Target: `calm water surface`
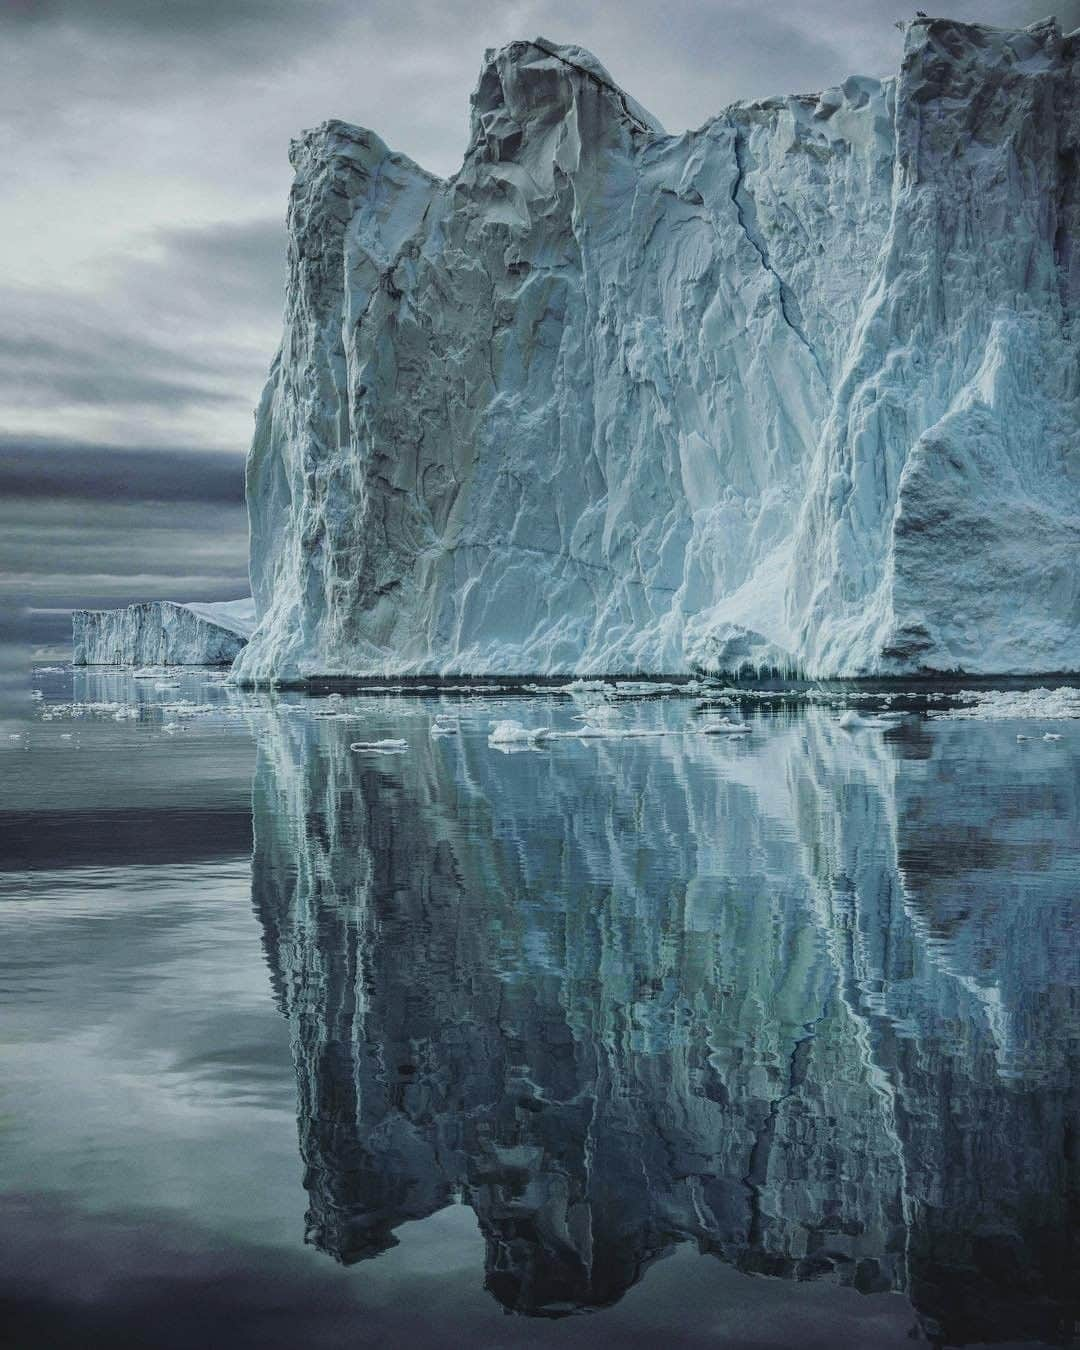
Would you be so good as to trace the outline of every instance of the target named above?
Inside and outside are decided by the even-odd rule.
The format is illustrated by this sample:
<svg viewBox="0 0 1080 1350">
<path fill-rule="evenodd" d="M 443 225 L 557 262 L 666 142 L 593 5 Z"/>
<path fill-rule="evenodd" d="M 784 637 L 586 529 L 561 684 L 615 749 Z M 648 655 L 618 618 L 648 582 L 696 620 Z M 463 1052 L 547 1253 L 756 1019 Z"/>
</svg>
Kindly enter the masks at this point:
<svg viewBox="0 0 1080 1350">
<path fill-rule="evenodd" d="M 664 733 L 635 739 L 562 740 L 508 754 L 487 742 L 494 719 L 571 729 L 583 706 L 559 695 L 245 695 L 202 673 L 159 679 L 49 671 L 32 678 L 42 697 L 3 722 L 0 758 L 0 1340 L 13 1347 L 705 1346 L 770 1347 L 1069 1344 L 1078 1312 L 1080 1204 L 1080 729 L 1061 723 L 1061 741 L 1017 744 L 1017 725 L 907 718 L 888 730 L 845 732 L 829 707 L 752 710 L 750 737 L 705 737 L 691 698 L 625 702 L 608 713 L 609 725 Z M 404 737 L 402 755 L 350 751 L 350 742 Z M 431 736 L 435 713 L 459 718 L 458 735 Z"/>
</svg>

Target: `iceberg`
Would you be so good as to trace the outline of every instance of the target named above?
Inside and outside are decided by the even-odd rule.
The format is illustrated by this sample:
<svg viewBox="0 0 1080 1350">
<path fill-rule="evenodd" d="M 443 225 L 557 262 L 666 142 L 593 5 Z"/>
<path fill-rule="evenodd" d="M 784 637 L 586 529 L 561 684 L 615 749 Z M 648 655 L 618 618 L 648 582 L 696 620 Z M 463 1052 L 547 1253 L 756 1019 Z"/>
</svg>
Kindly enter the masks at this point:
<svg viewBox="0 0 1080 1350">
<path fill-rule="evenodd" d="M 73 612 L 73 665 L 172 666 L 230 665 L 247 641 L 255 625 L 254 605 L 251 597 L 218 603 L 153 601 L 110 610 L 77 610 Z"/>
<path fill-rule="evenodd" d="M 909 24 L 900 72 L 887 80 L 853 77 L 826 91 L 736 104 L 695 130 L 671 136 L 584 50 L 538 38 L 487 52 L 471 103 L 471 130 L 461 170 L 444 181 L 388 148 L 374 132 L 331 120 L 294 141 L 285 332 L 260 404 L 247 468 L 252 584 L 259 623 L 234 667 L 241 683 L 302 682 L 315 676 L 692 674 L 777 671 L 817 677 L 941 673 L 1042 673 L 1080 670 L 1080 345 L 1077 340 L 1080 293 L 1080 34 L 1064 35 L 1053 19 L 1015 30 L 922 17 Z"/>
</svg>

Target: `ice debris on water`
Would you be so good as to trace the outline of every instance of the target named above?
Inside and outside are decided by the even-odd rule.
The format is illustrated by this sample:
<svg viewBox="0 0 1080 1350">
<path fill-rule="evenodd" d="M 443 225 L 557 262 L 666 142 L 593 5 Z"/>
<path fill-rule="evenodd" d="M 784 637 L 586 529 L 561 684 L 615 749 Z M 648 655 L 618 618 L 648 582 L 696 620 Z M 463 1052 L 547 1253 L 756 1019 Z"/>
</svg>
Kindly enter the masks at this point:
<svg viewBox="0 0 1080 1350">
<path fill-rule="evenodd" d="M 568 731 L 548 731 L 543 734 L 545 740 L 568 739 L 626 739 L 659 737 L 672 734 L 664 729 L 647 729 L 631 728 L 585 722 L 582 726 Z"/>
<path fill-rule="evenodd" d="M 350 743 L 350 750 L 356 752 L 393 753 L 399 753 L 407 750 L 407 741 L 402 738 L 386 738 L 374 741 L 358 741 Z"/>
<path fill-rule="evenodd" d="M 1080 687 L 1062 686 L 1052 689 L 1044 687 L 1019 690 L 962 690 L 954 694 L 956 706 L 933 713 L 930 716 L 960 719 L 998 721 L 1017 720 L 1063 720 L 1080 719 Z"/>
</svg>

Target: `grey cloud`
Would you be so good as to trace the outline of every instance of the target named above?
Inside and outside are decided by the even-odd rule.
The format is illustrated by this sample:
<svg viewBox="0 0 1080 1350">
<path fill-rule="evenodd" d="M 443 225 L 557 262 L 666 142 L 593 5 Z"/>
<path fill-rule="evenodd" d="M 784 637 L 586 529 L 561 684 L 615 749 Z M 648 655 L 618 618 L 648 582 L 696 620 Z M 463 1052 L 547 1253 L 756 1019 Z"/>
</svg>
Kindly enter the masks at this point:
<svg viewBox="0 0 1080 1350">
<path fill-rule="evenodd" d="M 266 374 L 280 328 L 284 286 L 285 234 L 281 220 L 260 218 L 195 227 L 164 226 L 148 232 L 128 256 L 116 254 L 103 264 L 102 283 L 95 293 L 17 286 L 0 289 L 0 305 L 7 317 L 6 332 L 0 335 L 0 398 L 10 406 L 134 408 L 163 421 L 180 409 L 193 410 L 211 420 L 221 408 L 234 407 L 245 438 L 248 416 Z"/>
<path fill-rule="evenodd" d="M 196 404 L 220 405 L 234 402 L 235 395 L 146 370 L 162 357 L 148 344 L 139 355 L 138 366 L 132 367 L 116 343 L 79 347 L 39 338 L 0 338 L 0 393 L 39 396 L 75 405 L 126 405 L 151 406 L 164 411 Z"/>
<path fill-rule="evenodd" d="M 279 324 L 283 308 L 286 271 L 286 236 L 283 205 L 280 215 L 253 220 L 223 221 L 210 225 L 184 228 L 165 225 L 154 235 L 163 253 L 159 263 L 129 265 L 129 285 L 138 285 L 145 276 L 153 285 L 155 294 L 161 295 L 163 272 L 181 297 L 203 309 L 235 316 L 239 313 L 271 326 Z"/>
<path fill-rule="evenodd" d="M 41 498 L 6 496 L 0 499 L 0 626 L 6 639 L 68 640 L 71 607 L 106 607 L 150 599 L 230 599 L 248 593 L 246 513 L 240 504 L 186 501 L 110 501 L 99 498 Z"/>
<path fill-rule="evenodd" d="M 191 56 L 215 62 L 234 60 L 239 56 L 266 55 L 275 48 L 295 49 L 323 40 L 346 20 L 352 6 L 343 0 L 222 0 L 61 0 L 9 0 L 0 14 L 0 34 L 6 30 L 13 36 L 64 32 L 134 47 L 169 45 L 175 58 L 186 48 Z"/>
<path fill-rule="evenodd" d="M 0 436 L 0 499 L 22 498 L 51 500 L 72 498 L 111 501 L 202 502 L 240 505 L 243 500 L 243 455 L 182 448 L 141 450 Z"/>
</svg>

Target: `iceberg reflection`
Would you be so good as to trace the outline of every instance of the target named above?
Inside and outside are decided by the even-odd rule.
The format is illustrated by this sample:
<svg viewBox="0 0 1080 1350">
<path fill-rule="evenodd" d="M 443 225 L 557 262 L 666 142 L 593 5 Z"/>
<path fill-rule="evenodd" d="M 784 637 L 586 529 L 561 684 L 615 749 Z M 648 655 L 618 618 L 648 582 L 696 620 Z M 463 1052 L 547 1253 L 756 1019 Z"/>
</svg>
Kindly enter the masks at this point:
<svg viewBox="0 0 1080 1350">
<path fill-rule="evenodd" d="M 549 1317 L 613 1304 L 655 1260 L 687 1241 L 747 1272 L 907 1292 L 928 1335 L 954 1343 L 1065 1335 L 1076 1316 L 1080 982 L 1075 923 L 1080 789 L 1073 759 L 1063 754 L 1019 757 L 1008 726 L 908 721 L 881 735 L 852 737 L 820 710 L 762 719 L 744 744 L 688 734 L 685 705 L 648 704 L 637 722 L 679 734 L 499 755 L 477 721 L 452 738 L 426 735 L 431 707 L 416 699 L 380 705 L 379 736 L 407 736 L 407 755 L 350 754 L 356 723 L 268 711 L 261 736 L 254 790 L 254 895 L 277 996 L 292 1028 L 309 1241 L 350 1264 L 394 1246 L 396 1229 L 461 1199 L 474 1210 L 486 1243 L 486 1287 L 508 1310 Z"/>
</svg>

